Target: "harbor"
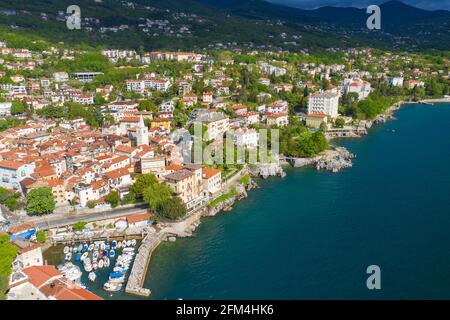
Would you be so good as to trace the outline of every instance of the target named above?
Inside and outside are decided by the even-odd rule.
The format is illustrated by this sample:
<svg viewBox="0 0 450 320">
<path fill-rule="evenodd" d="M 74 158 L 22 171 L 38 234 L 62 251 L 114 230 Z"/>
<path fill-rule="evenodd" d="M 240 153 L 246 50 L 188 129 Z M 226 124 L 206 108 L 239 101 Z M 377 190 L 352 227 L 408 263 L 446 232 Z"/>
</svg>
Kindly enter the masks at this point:
<svg viewBox="0 0 450 320">
<path fill-rule="evenodd" d="M 112 240 L 111 242 L 103 241 L 86 242 L 77 244 L 67 245 L 59 245 L 48 249 L 52 251 L 61 258 L 61 247 L 62 249 L 63 262 L 57 264 L 57 269 L 69 280 L 75 283 L 81 287 L 90 289 L 94 283 L 96 287 L 100 287 L 107 292 L 117 292 L 121 290 L 126 282 L 130 270 L 133 263 L 138 242 L 135 238 L 131 240 Z"/>
</svg>

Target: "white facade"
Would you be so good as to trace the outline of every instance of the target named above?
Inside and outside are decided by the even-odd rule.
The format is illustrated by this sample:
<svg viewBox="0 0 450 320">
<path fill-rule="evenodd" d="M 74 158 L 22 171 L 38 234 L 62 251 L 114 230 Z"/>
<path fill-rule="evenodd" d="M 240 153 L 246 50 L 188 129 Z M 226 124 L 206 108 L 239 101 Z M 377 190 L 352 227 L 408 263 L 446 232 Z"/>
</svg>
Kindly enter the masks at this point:
<svg viewBox="0 0 450 320">
<path fill-rule="evenodd" d="M 10 161 L 2 161 L 0 164 L 0 186 L 8 189 L 21 190 L 20 181 L 27 177 L 30 177 L 34 171 L 35 167 L 34 163 L 32 164 L 28 164 L 18 163 Z"/>
<path fill-rule="evenodd" d="M 0 102 L 0 116 L 10 116 L 11 114 L 11 108 L 12 102 Z"/>
<path fill-rule="evenodd" d="M 345 93 L 357 93 L 359 98 L 357 99 L 362 100 L 368 97 L 371 91 L 371 86 L 369 82 L 361 80 L 362 79 L 345 79 L 343 84 Z"/>
<path fill-rule="evenodd" d="M 233 138 L 234 143 L 238 146 L 247 147 L 256 147 L 258 146 L 259 136 L 258 132 L 254 129 L 240 128 L 234 131 Z"/>
<path fill-rule="evenodd" d="M 65 82 L 69 80 L 69 76 L 68 75 L 66 72 L 55 72 L 53 75 L 54 81 L 57 82 Z"/>
<path fill-rule="evenodd" d="M 339 95 L 335 93 L 325 92 L 321 92 L 310 95 L 308 101 L 308 114 L 325 114 L 333 118 L 338 117 L 338 109 Z"/>
<path fill-rule="evenodd" d="M 143 118 L 141 114 L 140 119 L 139 126 L 137 127 L 136 132 L 137 146 L 144 145 L 148 145 L 149 143 L 148 129 L 143 120 Z"/>
<path fill-rule="evenodd" d="M 387 80 L 389 85 L 393 86 L 402 87 L 403 85 L 403 77 L 389 77 Z"/>
</svg>

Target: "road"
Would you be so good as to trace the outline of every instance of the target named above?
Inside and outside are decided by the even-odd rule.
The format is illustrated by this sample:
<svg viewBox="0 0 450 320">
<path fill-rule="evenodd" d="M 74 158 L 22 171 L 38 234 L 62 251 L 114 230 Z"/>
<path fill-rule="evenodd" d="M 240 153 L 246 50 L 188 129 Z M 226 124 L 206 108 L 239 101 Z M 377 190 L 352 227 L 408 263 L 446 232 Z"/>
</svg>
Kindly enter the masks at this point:
<svg viewBox="0 0 450 320">
<path fill-rule="evenodd" d="M 41 230 L 47 230 L 53 228 L 68 226 L 81 221 L 88 222 L 117 218 L 134 214 L 139 213 L 145 210 L 148 210 L 148 206 L 145 204 L 139 204 L 134 207 L 128 208 L 124 208 L 110 209 L 106 211 L 97 212 L 85 214 L 71 214 L 63 216 L 62 215 L 52 216 L 53 215 L 47 216 L 39 221 L 35 222 L 36 226 Z"/>
</svg>

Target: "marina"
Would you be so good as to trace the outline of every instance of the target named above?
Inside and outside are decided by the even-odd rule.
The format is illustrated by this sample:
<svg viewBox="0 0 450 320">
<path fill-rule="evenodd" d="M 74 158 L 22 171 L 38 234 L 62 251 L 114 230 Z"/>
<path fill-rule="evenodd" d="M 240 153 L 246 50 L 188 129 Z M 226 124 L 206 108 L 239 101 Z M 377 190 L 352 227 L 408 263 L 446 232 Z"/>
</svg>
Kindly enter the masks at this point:
<svg viewBox="0 0 450 320">
<path fill-rule="evenodd" d="M 62 250 L 63 263 L 58 264 L 57 269 L 69 280 L 78 284 L 80 287 L 88 289 L 95 288 L 101 288 L 105 291 L 111 293 L 117 292 L 122 290 L 127 280 L 131 268 L 135 259 L 135 252 L 139 242 L 135 239 L 130 239 L 126 240 L 112 240 L 111 242 L 102 240 L 93 242 L 73 243 L 70 245 L 65 245 Z M 61 253 L 61 245 L 53 247 L 55 254 Z"/>
</svg>

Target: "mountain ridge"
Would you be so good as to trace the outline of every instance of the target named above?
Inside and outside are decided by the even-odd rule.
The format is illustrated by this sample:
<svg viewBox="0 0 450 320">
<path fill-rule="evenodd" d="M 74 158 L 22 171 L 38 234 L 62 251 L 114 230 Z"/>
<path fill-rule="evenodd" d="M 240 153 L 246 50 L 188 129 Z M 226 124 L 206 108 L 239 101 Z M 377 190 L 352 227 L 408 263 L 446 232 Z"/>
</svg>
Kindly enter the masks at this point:
<svg viewBox="0 0 450 320">
<path fill-rule="evenodd" d="M 69 0 L 49 0 L 41 1 L 15 0 L 0 0 L 0 26 L 12 32 L 22 32 L 33 35 L 41 35 L 52 40 L 77 43 L 84 42 L 108 45 L 150 49 L 161 48 L 206 48 L 212 45 L 234 43 L 238 46 L 274 46 L 291 49 L 366 46 L 412 49 L 430 49 L 449 50 L 450 36 L 450 12 L 446 10 L 428 11 L 411 6 L 398 1 L 389 1 L 380 5 L 382 25 L 382 30 L 369 30 L 365 27 L 368 16 L 365 9 L 327 6 L 311 10 L 293 8 L 260 0 L 138 0 L 131 1 L 104 0 L 100 3 L 89 0 L 78 0 L 84 20 L 85 28 L 82 32 L 74 33 L 67 32 L 63 16 L 58 16 L 58 12 L 63 12 L 73 2 Z M 166 25 L 161 22 L 159 28 L 145 25 L 150 21 L 168 21 Z M 1 13 L 12 9 L 18 12 L 12 15 Z M 189 29 L 189 33 L 179 34 L 182 27 Z M 107 29 L 117 29 L 123 25 L 127 28 L 113 31 L 103 31 Z M 97 20 L 101 23 L 91 22 Z"/>
</svg>

